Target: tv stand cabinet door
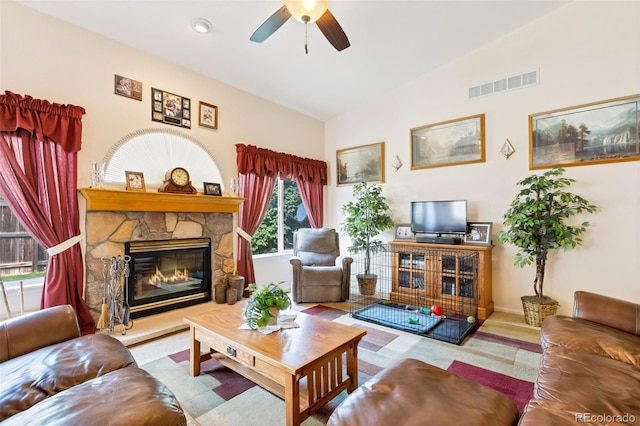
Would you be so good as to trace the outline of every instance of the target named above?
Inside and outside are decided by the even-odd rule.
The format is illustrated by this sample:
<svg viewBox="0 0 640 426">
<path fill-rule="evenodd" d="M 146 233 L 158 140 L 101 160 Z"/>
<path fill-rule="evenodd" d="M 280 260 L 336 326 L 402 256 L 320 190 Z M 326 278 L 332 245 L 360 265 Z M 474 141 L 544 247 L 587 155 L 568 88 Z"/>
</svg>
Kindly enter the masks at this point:
<svg viewBox="0 0 640 426">
<path fill-rule="evenodd" d="M 450 297 L 457 297 L 465 292 L 461 287 L 461 280 L 469 285 L 468 280 L 472 278 L 467 272 L 460 271 L 459 258 L 477 253 L 477 271 L 474 278 L 477 282 L 473 298 L 477 305 L 477 315 L 479 319 L 485 319 L 493 313 L 494 307 L 492 296 L 492 250 L 492 246 L 453 245 L 401 242 L 390 242 L 392 249 L 392 291 L 390 297 L 391 301 L 410 304 L 418 302 L 424 306 L 429 306 L 442 297 L 443 276 L 454 276 L 456 280 L 455 294 Z M 401 274 L 408 274 L 409 283 L 413 282 L 414 274 L 422 274 L 426 290 L 417 290 L 400 285 L 401 279 Z M 456 268 L 442 267 L 442 260 L 438 254 L 445 250 L 448 256 L 455 255 Z M 416 255 L 424 255 L 424 266 L 416 269 L 414 260 Z"/>
</svg>

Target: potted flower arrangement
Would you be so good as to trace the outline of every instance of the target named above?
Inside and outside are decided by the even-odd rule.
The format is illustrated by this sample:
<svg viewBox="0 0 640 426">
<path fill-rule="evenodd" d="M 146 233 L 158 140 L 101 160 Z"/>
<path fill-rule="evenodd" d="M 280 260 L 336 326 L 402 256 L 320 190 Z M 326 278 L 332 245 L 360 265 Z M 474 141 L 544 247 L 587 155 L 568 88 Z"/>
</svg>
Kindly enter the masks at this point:
<svg viewBox="0 0 640 426">
<path fill-rule="evenodd" d="M 374 295 L 377 279 L 377 275 L 370 273 L 371 263 L 371 256 L 383 249 L 383 243 L 375 237 L 384 231 L 393 228 L 394 224 L 390 215 L 391 211 L 384 196 L 381 195 L 382 187 L 376 184 L 368 185 L 364 182 L 355 185 L 353 189 L 353 199 L 342 206 L 342 212 L 346 215 L 341 229 L 351 238 L 351 246 L 347 249 L 353 253 L 365 252 L 364 274 L 356 274 L 361 294 L 366 295 Z"/>
<path fill-rule="evenodd" d="M 250 328 L 256 329 L 276 322 L 279 311 L 284 310 L 291 306 L 291 301 L 288 295 L 280 286 L 282 282 L 278 284 L 271 283 L 265 286 L 259 287 L 254 283 L 248 285 L 246 289 L 252 292 L 250 296 L 244 311 L 244 317 L 245 321 Z"/>
<path fill-rule="evenodd" d="M 514 261 L 515 267 L 523 267 L 535 262 L 536 272 L 533 284 L 534 296 L 522 296 L 522 300 L 526 323 L 539 327 L 545 317 L 556 314 L 558 302 L 547 296 L 543 292 L 546 265 L 549 251 L 561 249 L 565 251 L 574 248 L 582 243 L 581 236 L 589 225 L 589 221 L 576 225 L 566 224 L 567 219 L 585 212 L 592 213 L 598 209 L 582 197 L 566 191 L 567 187 L 574 183 L 574 179 L 563 177 L 564 168 L 554 168 L 541 175 L 533 175 L 522 180 L 516 184 L 522 187 L 502 218 L 505 229 L 499 232 L 499 242 L 512 244 L 519 249 Z"/>
</svg>

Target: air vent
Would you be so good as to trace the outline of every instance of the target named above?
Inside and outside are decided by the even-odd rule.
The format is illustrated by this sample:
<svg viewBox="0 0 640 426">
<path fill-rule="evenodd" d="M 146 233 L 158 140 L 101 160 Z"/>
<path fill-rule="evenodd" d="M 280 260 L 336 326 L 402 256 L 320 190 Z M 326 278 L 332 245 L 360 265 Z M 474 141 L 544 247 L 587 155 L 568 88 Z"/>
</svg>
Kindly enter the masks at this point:
<svg viewBox="0 0 640 426">
<path fill-rule="evenodd" d="M 468 99 L 499 93 L 532 85 L 538 84 L 538 71 L 534 70 L 511 76 L 495 80 L 495 81 L 478 85 L 468 89 Z"/>
</svg>

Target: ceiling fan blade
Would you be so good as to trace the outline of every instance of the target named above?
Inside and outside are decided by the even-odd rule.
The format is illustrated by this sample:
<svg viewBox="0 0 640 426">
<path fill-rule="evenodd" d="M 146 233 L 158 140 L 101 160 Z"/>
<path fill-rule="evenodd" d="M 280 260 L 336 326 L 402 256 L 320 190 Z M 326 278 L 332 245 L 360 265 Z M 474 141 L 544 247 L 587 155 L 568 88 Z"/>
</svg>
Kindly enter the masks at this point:
<svg viewBox="0 0 640 426">
<path fill-rule="evenodd" d="M 250 38 L 250 40 L 258 43 L 262 42 L 272 35 L 275 31 L 281 27 L 291 16 L 289 11 L 285 5 L 272 15 L 254 32 Z"/>
<path fill-rule="evenodd" d="M 316 22 L 321 31 L 327 39 L 338 51 L 342 51 L 350 46 L 350 43 L 345 33 L 340 25 L 330 11 L 327 9 L 323 15 Z"/>
</svg>

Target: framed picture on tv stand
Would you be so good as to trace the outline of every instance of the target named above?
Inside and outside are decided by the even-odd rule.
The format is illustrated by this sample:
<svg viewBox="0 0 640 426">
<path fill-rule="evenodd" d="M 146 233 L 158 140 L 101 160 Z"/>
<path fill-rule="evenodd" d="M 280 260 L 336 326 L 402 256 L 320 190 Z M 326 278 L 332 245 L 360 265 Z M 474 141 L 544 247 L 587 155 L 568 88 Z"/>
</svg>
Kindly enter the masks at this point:
<svg viewBox="0 0 640 426">
<path fill-rule="evenodd" d="M 492 245 L 491 233 L 492 229 L 492 222 L 469 222 L 467 228 L 468 229 L 464 239 L 464 244 L 479 245 L 488 246 Z"/>
<path fill-rule="evenodd" d="M 411 230 L 411 225 L 407 223 L 403 223 L 399 224 L 395 224 L 394 229 L 394 241 L 414 241 L 415 239 L 414 234 Z"/>
</svg>

